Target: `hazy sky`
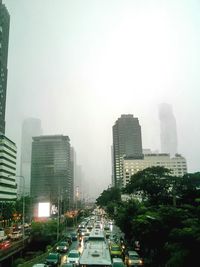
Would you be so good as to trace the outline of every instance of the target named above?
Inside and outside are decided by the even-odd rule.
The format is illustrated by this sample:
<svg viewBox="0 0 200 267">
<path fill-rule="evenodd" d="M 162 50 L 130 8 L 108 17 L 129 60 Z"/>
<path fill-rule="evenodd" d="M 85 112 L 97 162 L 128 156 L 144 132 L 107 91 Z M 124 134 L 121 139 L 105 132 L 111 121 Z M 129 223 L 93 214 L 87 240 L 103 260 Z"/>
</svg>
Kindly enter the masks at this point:
<svg viewBox="0 0 200 267">
<path fill-rule="evenodd" d="M 85 176 L 90 182 L 90 193 L 97 195 L 111 183 L 111 162 L 112 126 L 121 114 L 132 114 L 139 119 L 142 130 L 143 148 L 160 149 L 160 128 L 158 114 L 158 105 L 164 101 L 172 105 L 177 124 L 178 140 L 178 150 L 187 160 L 189 172 L 200 171 L 200 163 L 199 159 L 200 147 L 199 135 L 200 131 L 200 29 L 200 0 L 194 0 L 98 0 L 4 0 L 11 17 L 9 49 L 8 80 L 6 119 L 6 133 L 17 145 L 20 153 L 21 137 L 21 125 L 24 118 L 31 117 L 41 118 L 44 134 L 60 134 L 69 135 L 72 144 L 76 150 L 78 163 L 82 165 Z"/>
</svg>

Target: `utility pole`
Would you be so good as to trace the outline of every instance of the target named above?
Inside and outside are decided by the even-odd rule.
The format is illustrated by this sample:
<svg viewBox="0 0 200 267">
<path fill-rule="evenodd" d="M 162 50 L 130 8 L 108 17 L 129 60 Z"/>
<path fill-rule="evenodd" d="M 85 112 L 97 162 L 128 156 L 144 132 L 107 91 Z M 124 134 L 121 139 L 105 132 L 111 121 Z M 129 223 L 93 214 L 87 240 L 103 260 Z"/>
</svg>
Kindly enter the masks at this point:
<svg viewBox="0 0 200 267">
<path fill-rule="evenodd" d="M 59 200 L 60 196 L 58 193 L 58 207 L 57 220 L 57 242 L 59 239 L 59 228 L 60 224 L 59 226 L 60 222 L 60 198 Z"/>
</svg>

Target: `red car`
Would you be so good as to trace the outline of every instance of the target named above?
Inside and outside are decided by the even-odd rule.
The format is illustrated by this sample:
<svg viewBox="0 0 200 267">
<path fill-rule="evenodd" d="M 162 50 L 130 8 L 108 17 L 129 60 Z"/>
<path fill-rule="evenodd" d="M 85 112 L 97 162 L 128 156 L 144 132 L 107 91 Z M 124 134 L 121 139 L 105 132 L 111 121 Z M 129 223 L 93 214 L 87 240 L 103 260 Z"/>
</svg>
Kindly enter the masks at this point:
<svg viewBox="0 0 200 267">
<path fill-rule="evenodd" d="M 8 248 L 12 245 L 11 244 L 10 240 L 4 240 L 6 241 L 2 241 L 0 244 L 0 249 L 3 250 Z"/>
</svg>

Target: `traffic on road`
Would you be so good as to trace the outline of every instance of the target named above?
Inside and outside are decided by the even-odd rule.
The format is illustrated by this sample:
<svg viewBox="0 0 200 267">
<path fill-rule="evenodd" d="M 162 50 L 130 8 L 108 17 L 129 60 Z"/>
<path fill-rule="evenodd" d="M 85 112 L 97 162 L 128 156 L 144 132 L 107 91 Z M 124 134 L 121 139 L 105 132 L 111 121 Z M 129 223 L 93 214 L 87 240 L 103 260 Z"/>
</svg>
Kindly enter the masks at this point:
<svg viewBox="0 0 200 267">
<path fill-rule="evenodd" d="M 144 262 L 140 255 L 139 242 L 138 242 L 135 250 L 128 247 L 123 234 L 113 221 L 98 213 L 96 209 L 90 216 L 82 220 L 76 229 L 69 230 L 65 233 L 63 239 L 56 245 L 54 250 L 49 253 L 44 262 L 34 264 L 33 267 L 51 266 L 62 267 L 77 267 L 75 266 L 84 267 L 126 267 L 144 266 Z"/>
</svg>

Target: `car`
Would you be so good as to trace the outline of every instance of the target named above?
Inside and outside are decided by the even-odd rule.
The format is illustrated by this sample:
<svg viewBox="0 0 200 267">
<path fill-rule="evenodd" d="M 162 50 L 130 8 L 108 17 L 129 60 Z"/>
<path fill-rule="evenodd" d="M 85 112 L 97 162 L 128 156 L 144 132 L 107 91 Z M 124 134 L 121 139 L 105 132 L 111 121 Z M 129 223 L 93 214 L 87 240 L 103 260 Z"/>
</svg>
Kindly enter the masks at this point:
<svg viewBox="0 0 200 267">
<path fill-rule="evenodd" d="M 3 250 L 8 248 L 12 245 L 11 244 L 10 240 L 5 240 L 1 242 L 0 245 L 0 250 Z"/>
<path fill-rule="evenodd" d="M 85 228 L 84 229 L 80 229 L 79 235 L 83 237 L 84 236 L 86 235 L 87 231 Z"/>
<path fill-rule="evenodd" d="M 116 244 L 111 244 L 110 249 L 110 254 L 112 258 L 115 257 L 120 258 L 124 255 L 122 255 L 122 251 L 120 245 Z"/>
<path fill-rule="evenodd" d="M 125 267 L 125 265 L 122 259 L 120 258 L 113 258 L 113 260 L 112 267 Z"/>
<path fill-rule="evenodd" d="M 106 224 L 104 227 L 105 232 L 106 231 L 109 231 L 110 230 L 110 226 Z"/>
<path fill-rule="evenodd" d="M 22 238 L 23 236 L 22 232 L 20 231 L 13 231 L 10 236 L 11 240 L 17 240 Z"/>
<path fill-rule="evenodd" d="M 51 254 L 50 252 L 46 259 L 45 264 L 49 266 L 56 266 L 56 267 L 60 265 L 61 261 L 61 257 L 60 254 L 55 252 L 55 254 L 53 251 Z"/>
<path fill-rule="evenodd" d="M 143 265 L 143 261 L 140 257 L 138 253 L 135 251 L 128 251 L 126 256 L 125 257 L 125 263 L 128 267 L 133 266 L 141 266 Z"/>
<path fill-rule="evenodd" d="M 91 231 L 93 227 L 92 224 L 88 224 L 87 226 L 87 230 L 90 231 Z"/>
<path fill-rule="evenodd" d="M 69 246 L 68 242 L 63 241 L 61 242 L 57 245 L 56 250 L 58 252 L 67 252 L 67 251 L 69 247 Z"/>
<path fill-rule="evenodd" d="M 6 240 L 7 238 L 7 234 L 6 236 L 4 228 L 0 228 L 0 241 Z"/>
<path fill-rule="evenodd" d="M 110 237 L 111 233 L 111 231 L 110 230 L 106 230 L 105 233 L 106 238 L 108 239 Z"/>
<path fill-rule="evenodd" d="M 71 263 L 77 265 L 79 265 L 80 253 L 78 250 L 71 250 L 67 256 L 67 262 L 65 263 Z"/>
<path fill-rule="evenodd" d="M 73 244 L 72 243 L 72 238 L 70 234 L 66 233 L 65 233 L 63 237 L 63 239 L 67 242 L 68 242 L 69 245 Z"/>
<path fill-rule="evenodd" d="M 77 239 L 77 234 L 75 232 L 71 232 L 73 233 L 70 233 L 72 241 L 76 241 Z"/>
</svg>

